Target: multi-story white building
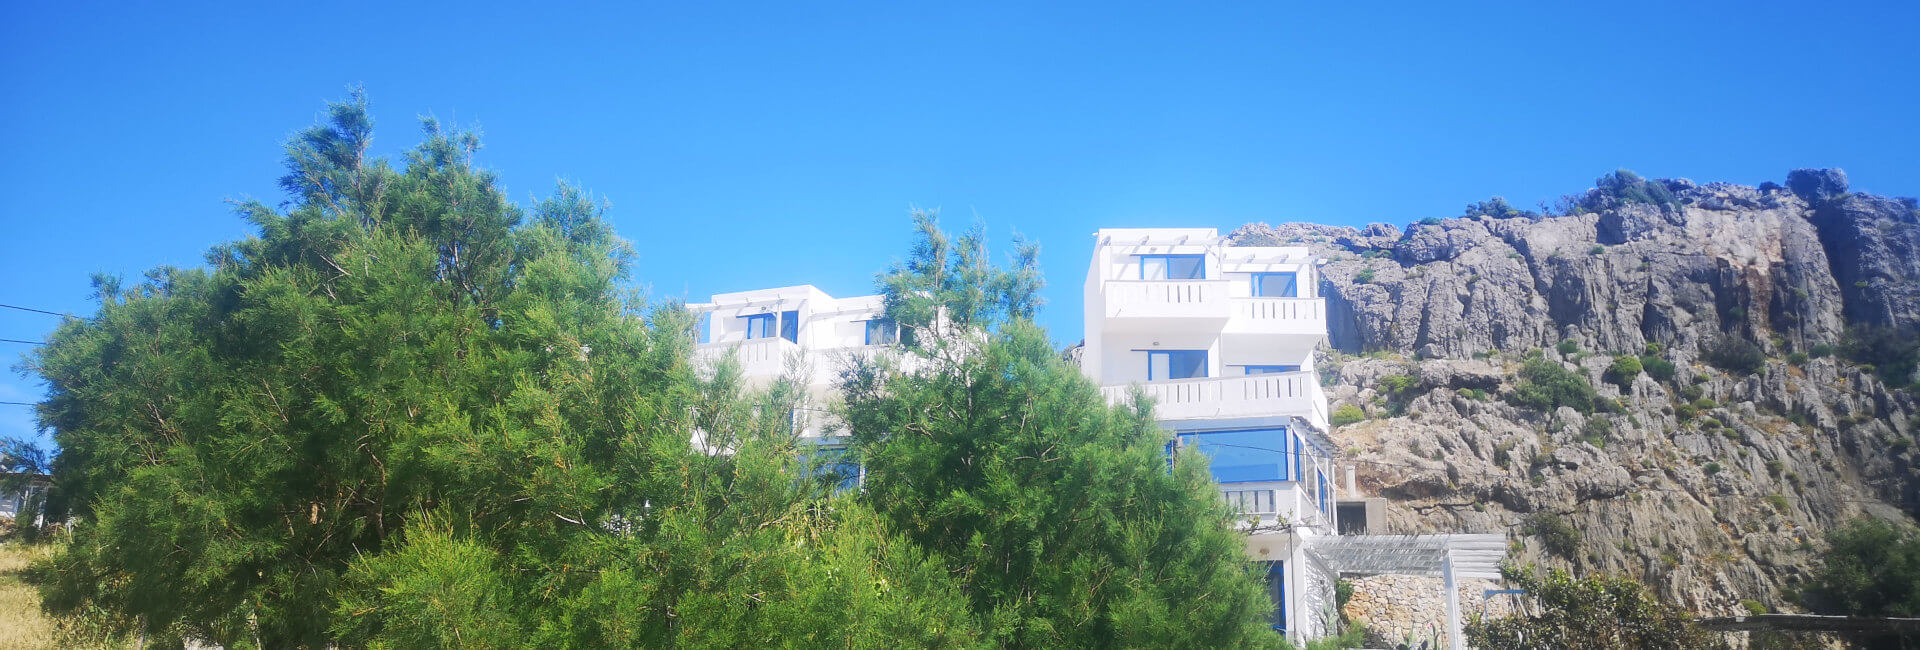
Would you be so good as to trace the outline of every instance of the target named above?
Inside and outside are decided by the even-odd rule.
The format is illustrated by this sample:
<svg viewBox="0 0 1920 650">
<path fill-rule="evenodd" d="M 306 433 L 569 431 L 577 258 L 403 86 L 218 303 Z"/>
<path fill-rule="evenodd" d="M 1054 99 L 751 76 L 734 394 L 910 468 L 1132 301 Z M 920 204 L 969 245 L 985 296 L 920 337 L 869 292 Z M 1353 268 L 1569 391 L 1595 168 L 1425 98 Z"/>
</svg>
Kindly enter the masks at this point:
<svg viewBox="0 0 1920 650">
<path fill-rule="evenodd" d="M 783 376 L 797 377 L 806 396 L 794 413 L 795 428 L 804 443 L 813 445 L 818 466 L 847 474 L 849 488 L 859 480 L 859 467 L 833 462 L 845 450 L 847 432 L 835 430 L 824 412 L 840 371 L 856 360 L 898 340 L 899 327 L 885 318 L 882 296 L 872 295 L 837 299 L 810 285 L 717 294 L 708 303 L 688 304 L 689 309 L 702 317 L 702 330 L 696 349 L 697 360 L 711 368 L 731 353 L 736 359 L 746 388 L 765 388 Z M 695 444 L 704 446 L 706 441 L 696 438 Z"/>
<path fill-rule="evenodd" d="M 1267 563 L 1270 595 L 1279 606 L 1270 620 L 1295 639 L 1323 636 L 1332 606 L 1333 572 L 1308 550 L 1314 538 L 1334 535 L 1337 516 L 1332 445 L 1327 438 L 1327 403 L 1313 366 L 1313 350 L 1327 335 L 1324 303 L 1316 294 L 1315 260 L 1306 247 L 1233 247 L 1213 229 L 1101 229 L 1098 233 L 1085 289 L 1085 345 L 1081 355 L 1083 371 L 1101 385 L 1109 401 L 1125 402 L 1137 388 L 1153 400 L 1156 420 L 1175 433 L 1176 445 L 1193 447 L 1207 455 L 1223 496 L 1248 517 L 1248 552 L 1253 559 Z"/>
</svg>

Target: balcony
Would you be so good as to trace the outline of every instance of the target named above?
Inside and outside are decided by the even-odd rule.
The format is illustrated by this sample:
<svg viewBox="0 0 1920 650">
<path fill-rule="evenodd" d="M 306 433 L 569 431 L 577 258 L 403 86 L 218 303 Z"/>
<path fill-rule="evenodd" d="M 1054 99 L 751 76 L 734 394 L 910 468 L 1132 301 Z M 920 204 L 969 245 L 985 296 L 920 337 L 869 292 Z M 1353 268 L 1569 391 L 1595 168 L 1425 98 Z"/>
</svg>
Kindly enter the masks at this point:
<svg viewBox="0 0 1920 650">
<path fill-rule="evenodd" d="M 1155 417 L 1161 421 L 1173 420 L 1222 419 L 1285 416 L 1300 416 L 1322 429 L 1327 428 L 1326 403 L 1317 377 L 1310 371 L 1243 376 L 1159 381 L 1142 384 L 1148 396 L 1155 401 Z M 1110 403 L 1119 403 L 1128 399 L 1130 386 L 1105 386 L 1101 390 Z"/>
<path fill-rule="evenodd" d="M 1151 323 L 1155 321 L 1190 321 L 1196 319 L 1224 321 L 1233 315 L 1228 280 L 1108 280 L 1102 284 L 1106 318 Z"/>
<path fill-rule="evenodd" d="M 1267 298 L 1241 297 L 1232 299 L 1233 307 L 1233 318 L 1225 329 L 1228 334 L 1269 334 L 1325 336 L 1327 328 L 1324 300 L 1317 298 Z"/>
<path fill-rule="evenodd" d="M 786 361 L 790 354 L 802 350 L 798 344 L 779 337 L 771 337 L 739 341 L 731 341 L 701 344 L 696 346 L 695 355 L 698 360 L 706 363 L 717 364 L 731 350 L 735 351 L 742 375 L 750 379 L 779 377 L 784 371 Z"/>
<path fill-rule="evenodd" d="M 1219 489 L 1222 496 L 1235 510 L 1260 526 L 1271 526 L 1283 524 L 1322 526 L 1330 524 L 1329 517 L 1316 506 L 1311 495 L 1300 483 L 1289 481 L 1222 484 Z"/>
</svg>

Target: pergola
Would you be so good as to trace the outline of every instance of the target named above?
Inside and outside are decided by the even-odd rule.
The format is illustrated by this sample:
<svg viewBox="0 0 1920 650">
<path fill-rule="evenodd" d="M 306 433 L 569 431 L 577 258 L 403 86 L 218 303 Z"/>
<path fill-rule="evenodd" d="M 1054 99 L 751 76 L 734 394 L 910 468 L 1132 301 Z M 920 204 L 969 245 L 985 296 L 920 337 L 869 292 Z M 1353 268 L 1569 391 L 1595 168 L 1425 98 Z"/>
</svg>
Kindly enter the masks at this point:
<svg viewBox="0 0 1920 650">
<path fill-rule="evenodd" d="M 1434 534 L 1430 535 L 1365 535 L 1318 537 L 1307 550 L 1319 558 L 1337 573 L 1369 575 L 1389 574 L 1442 577 L 1444 584 L 1449 647 L 1457 650 L 1465 648 L 1456 578 L 1500 579 L 1499 564 L 1506 554 L 1507 540 L 1502 534 Z"/>
</svg>

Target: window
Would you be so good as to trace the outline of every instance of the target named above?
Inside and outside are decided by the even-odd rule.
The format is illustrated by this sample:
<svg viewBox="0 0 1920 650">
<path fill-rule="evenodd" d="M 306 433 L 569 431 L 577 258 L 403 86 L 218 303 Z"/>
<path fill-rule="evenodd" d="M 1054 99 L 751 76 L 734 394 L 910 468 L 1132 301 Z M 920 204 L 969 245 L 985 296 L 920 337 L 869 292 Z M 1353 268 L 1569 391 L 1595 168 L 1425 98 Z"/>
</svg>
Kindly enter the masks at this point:
<svg viewBox="0 0 1920 650">
<path fill-rule="evenodd" d="M 1332 495 L 1327 477 L 1324 471 L 1317 471 L 1318 485 L 1318 493 L 1319 505 L 1322 512 L 1327 515 L 1331 515 L 1331 508 L 1333 505 Z"/>
<path fill-rule="evenodd" d="M 798 338 L 797 335 L 799 324 L 798 310 L 789 310 L 781 313 L 780 318 L 780 336 L 791 342 L 797 343 Z"/>
<path fill-rule="evenodd" d="M 1292 440 L 1292 452 L 1291 456 L 1294 461 L 1294 481 L 1304 481 L 1304 469 L 1308 460 L 1304 455 L 1306 448 L 1303 442 L 1296 433 L 1288 437 Z"/>
<path fill-rule="evenodd" d="M 1171 379 L 1207 378 L 1207 354 L 1205 350 L 1169 350 L 1167 351 L 1148 351 L 1148 381 Z"/>
<path fill-rule="evenodd" d="M 892 320 L 883 318 L 865 321 L 865 344 L 872 345 L 892 344 L 898 342 L 899 329 Z"/>
<path fill-rule="evenodd" d="M 1273 273 L 1258 273 L 1252 274 L 1252 296 L 1257 297 L 1298 297 L 1297 274 L 1293 272 L 1277 272 Z"/>
<path fill-rule="evenodd" d="M 860 464 L 851 458 L 849 451 L 846 447 L 837 445 L 817 445 L 810 451 L 802 451 L 803 475 L 810 478 L 820 478 L 833 484 L 837 493 L 859 488 L 863 473 Z"/>
<path fill-rule="evenodd" d="M 776 324 L 774 313 L 748 315 L 743 317 L 746 322 L 746 339 L 753 339 L 770 338 L 774 336 Z"/>
<path fill-rule="evenodd" d="M 1209 458 L 1210 469 L 1216 481 L 1223 484 L 1288 480 L 1289 457 L 1286 450 L 1288 433 L 1285 428 L 1183 433 L 1178 437 L 1183 446 L 1192 446 Z"/>
<path fill-rule="evenodd" d="M 1244 367 L 1246 375 L 1277 374 L 1275 373 L 1297 372 L 1301 370 L 1301 366 L 1297 365 L 1249 365 Z"/>
<path fill-rule="evenodd" d="M 1284 634 L 1287 630 L 1286 611 L 1286 599 L 1284 562 L 1278 561 L 1267 562 L 1268 569 L 1265 581 L 1268 595 L 1270 599 L 1274 604 L 1274 610 L 1268 618 L 1272 629 Z"/>
<path fill-rule="evenodd" d="M 1196 255 L 1140 255 L 1140 280 L 1196 280 L 1205 278 L 1205 256 Z"/>
</svg>

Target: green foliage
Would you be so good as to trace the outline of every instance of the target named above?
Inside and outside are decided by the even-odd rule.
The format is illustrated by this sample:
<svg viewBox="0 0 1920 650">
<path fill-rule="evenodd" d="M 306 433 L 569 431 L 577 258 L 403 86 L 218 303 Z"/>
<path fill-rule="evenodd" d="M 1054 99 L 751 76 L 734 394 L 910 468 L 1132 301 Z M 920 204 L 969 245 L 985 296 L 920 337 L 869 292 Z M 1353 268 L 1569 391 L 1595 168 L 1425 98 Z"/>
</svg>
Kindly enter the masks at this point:
<svg viewBox="0 0 1920 650">
<path fill-rule="evenodd" d="M 1816 612 L 1857 616 L 1920 617 L 1920 533 L 1910 526 L 1863 516 L 1829 532 L 1826 539 L 1830 548 L 1810 585 L 1803 593 L 1805 604 Z"/>
<path fill-rule="evenodd" d="M 1721 465 L 1717 462 L 1709 462 L 1703 467 L 1703 471 L 1710 476 L 1720 473 L 1723 469 Z"/>
<path fill-rule="evenodd" d="M 424 143 L 407 153 L 401 170 L 365 155 L 373 131 L 358 94 L 287 145 L 286 206 L 249 203 L 240 208 L 257 234 L 213 249 L 206 269 L 157 268 L 135 286 L 100 278 L 95 316 L 66 321 L 31 361 L 51 389 L 40 415 L 60 448 L 58 508 L 78 515 L 67 550 L 36 569 L 50 611 L 93 615 L 116 632 L 139 633 L 164 648 L 192 639 L 225 647 L 450 647 L 765 646 L 806 630 L 821 645 L 974 645 L 983 637 L 948 569 L 893 532 L 865 506 L 800 478 L 789 413 L 798 392 L 790 383 L 743 399 L 735 368 L 701 380 L 690 363 L 692 318 L 674 305 L 648 307 L 622 287 L 633 254 L 585 194 L 568 186 L 528 210 L 509 202 L 491 174 L 471 165 L 478 137 L 427 123 Z M 696 429 L 732 454 L 708 454 L 689 443 Z"/>
<path fill-rule="evenodd" d="M 1341 634 L 1308 641 L 1303 650 L 1351 650 L 1365 647 L 1366 639 L 1366 629 L 1360 622 L 1352 622 Z M 1279 650 L 1293 650 L 1300 647 L 1293 644 L 1283 637 L 1280 641 Z"/>
<path fill-rule="evenodd" d="M 1542 410 L 1550 410 L 1563 406 L 1571 407 L 1583 413 L 1592 413 L 1600 401 L 1591 383 L 1584 377 L 1565 368 L 1559 364 L 1540 358 L 1532 358 L 1525 363 L 1520 372 L 1521 381 L 1507 400 L 1515 405 Z"/>
<path fill-rule="evenodd" d="M 1494 196 L 1487 200 L 1468 204 L 1463 212 L 1463 217 L 1468 218 L 1485 217 L 1497 219 L 1529 217 L 1538 215 L 1512 207 L 1504 197 Z"/>
<path fill-rule="evenodd" d="M 1770 610 L 1762 603 L 1756 600 L 1750 599 L 1743 599 L 1740 604 L 1750 615 L 1757 616 L 1767 614 Z"/>
<path fill-rule="evenodd" d="M 1397 398 L 1402 397 L 1418 383 L 1417 377 L 1407 374 L 1383 375 L 1378 381 L 1383 391 Z"/>
<path fill-rule="evenodd" d="M 1615 357 L 1607 373 L 1609 379 L 1624 389 L 1630 386 L 1632 382 L 1643 370 L 1643 365 L 1638 357 L 1623 355 Z"/>
<path fill-rule="evenodd" d="M 1264 621 L 1271 606 L 1244 552 L 1244 540 L 1200 453 L 1183 450 L 1169 463 L 1166 448 L 1171 436 L 1157 425 L 1144 393 L 1128 406 L 1110 407 L 1092 382 L 1054 351 L 1045 332 L 1023 317 L 1038 283 L 1022 279 L 1032 268 L 1023 260 L 1012 271 L 994 268 L 971 246 L 953 248 L 931 219 L 923 216 L 913 255 L 881 277 L 889 310 L 900 304 L 916 310 L 895 317 L 902 323 L 920 323 L 925 333 L 908 346 L 919 359 L 909 371 L 881 359 L 863 362 L 843 376 L 844 416 L 867 471 L 859 501 L 870 505 L 892 529 L 925 550 L 961 584 L 970 610 L 996 645 L 1022 647 L 1150 646 L 1155 647 L 1271 646 L 1278 641 Z M 946 324 L 927 321 L 935 312 L 949 315 Z M 979 286 L 1004 288 L 975 294 Z"/>
<path fill-rule="evenodd" d="M 1759 372 L 1765 368 L 1767 357 L 1756 343 L 1737 336 L 1724 336 L 1714 345 L 1704 352 L 1703 359 L 1709 363 L 1724 370 L 1745 374 L 1753 374 Z"/>
<path fill-rule="evenodd" d="M 1416 223 L 1423 226 L 1436 226 L 1441 225 L 1442 221 L 1441 219 L 1433 217 L 1429 217 L 1418 220 Z"/>
<path fill-rule="evenodd" d="M 1598 210 L 1604 207 L 1604 199 L 1610 198 L 1621 204 L 1647 204 L 1664 208 L 1678 205 L 1678 200 L 1663 183 L 1644 179 L 1632 171 L 1620 169 L 1595 180 L 1597 192 L 1590 194 L 1582 204 L 1589 209 Z"/>
<path fill-rule="evenodd" d="M 1608 440 L 1612 434 L 1614 429 L 1611 421 L 1601 416 L 1595 416 L 1588 419 L 1582 428 L 1581 439 L 1597 447 L 1605 448 Z"/>
<path fill-rule="evenodd" d="M 1833 345 L 1825 343 L 1819 343 L 1810 347 L 1808 353 L 1811 358 L 1822 358 L 1830 356 L 1834 353 L 1835 349 Z"/>
<path fill-rule="evenodd" d="M 1798 366 L 1804 366 L 1809 362 L 1810 358 L 1808 354 L 1801 352 L 1794 352 L 1787 355 L 1786 359 L 1791 365 Z"/>
<path fill-rule="evenodd" d="M 1561 355 L 1570 355 L 1578 353 L 1580 350 L 1579 344 L 1571 339 L 1565 339 L 1557 344 L 1556 348 Z"/>
<path fill-rule="evenodd" d="M 1503 570 L 1511 586 L 1523 590 L 1536 606 L 1523 609 L 1524 613 L 1501 618 L 1474 618 L 1466 626 L 1467 643 L 1482 650 L 1515 650 L 1545 648 L 1572 650 L 1631 649 L 1666 650 L 1701 650 L 1727 647 L 1720 635 L 1699 629 L 1684 610 L 1662 603 L 1639 583 L 1625 576 L 1595 575 L 1579 581 L 1558 568 L 1542 576 L 1531 567 L 1520 569 L 1509 567 Z"/>
<path fill-rule="evenodd" d="M 1366 419 L 1365 413 L 1357 406 L 1350 404 L 1345 404 L 1335 410 L 1330 419 L 1331 426 L 1339 427 L 1359 422 Z"/>
<path fill-rule="evenodd" d="M 1769 494 L 1764 498 L 1765 502 L 1779 512 L 1783 514 L 1789 512 L 1791 506 L 1783 494 Z"/>
<path fill-rule="evenodd" d="M 1375 270 L 1371 268 L 1363 268 L 1355 275 L 1355 282 L 1362 284 L 1372 283 L 1375 279 Z"/>
<path fill-rule="evenodd" d="M 1674 378 L 1677 372 L 1675 364 L 1660 357 L 1652 355 L 1644 355 L 1639 358 L 1642 369 L 1651 377 L 1657 381 L 1668 382 Z"/>
<path fill-rule="evenodd" d="M 1569 559 L 1576 557 L 1582 540 L 1581 532 L 1556 513 L 1542 511 L 1535 513 L 1525 520 L 1523 530 L 1528 534 L 1540 538 L 1543 548 L 1554 555 Z"/>
<path fill-rule="evenodd" d="M 1858 326 L 1849 329 L 1842 343 L 1841 352 L 1846 358 L 1858 364 L 1869 365 L 1882 380 L 1896 387 L 1905 386 L 1920 378 L 1916 373 L 1920 371 L 1920 331 L 1884 326 Z"/>
<path fill-rule="evenodd" d="M 1589 254 L 1593 256 L 1597 256 L 1603 254 L 1606 250 L 1604 246 L 1596 245 L 1589 249 Z"/>
</svg>

